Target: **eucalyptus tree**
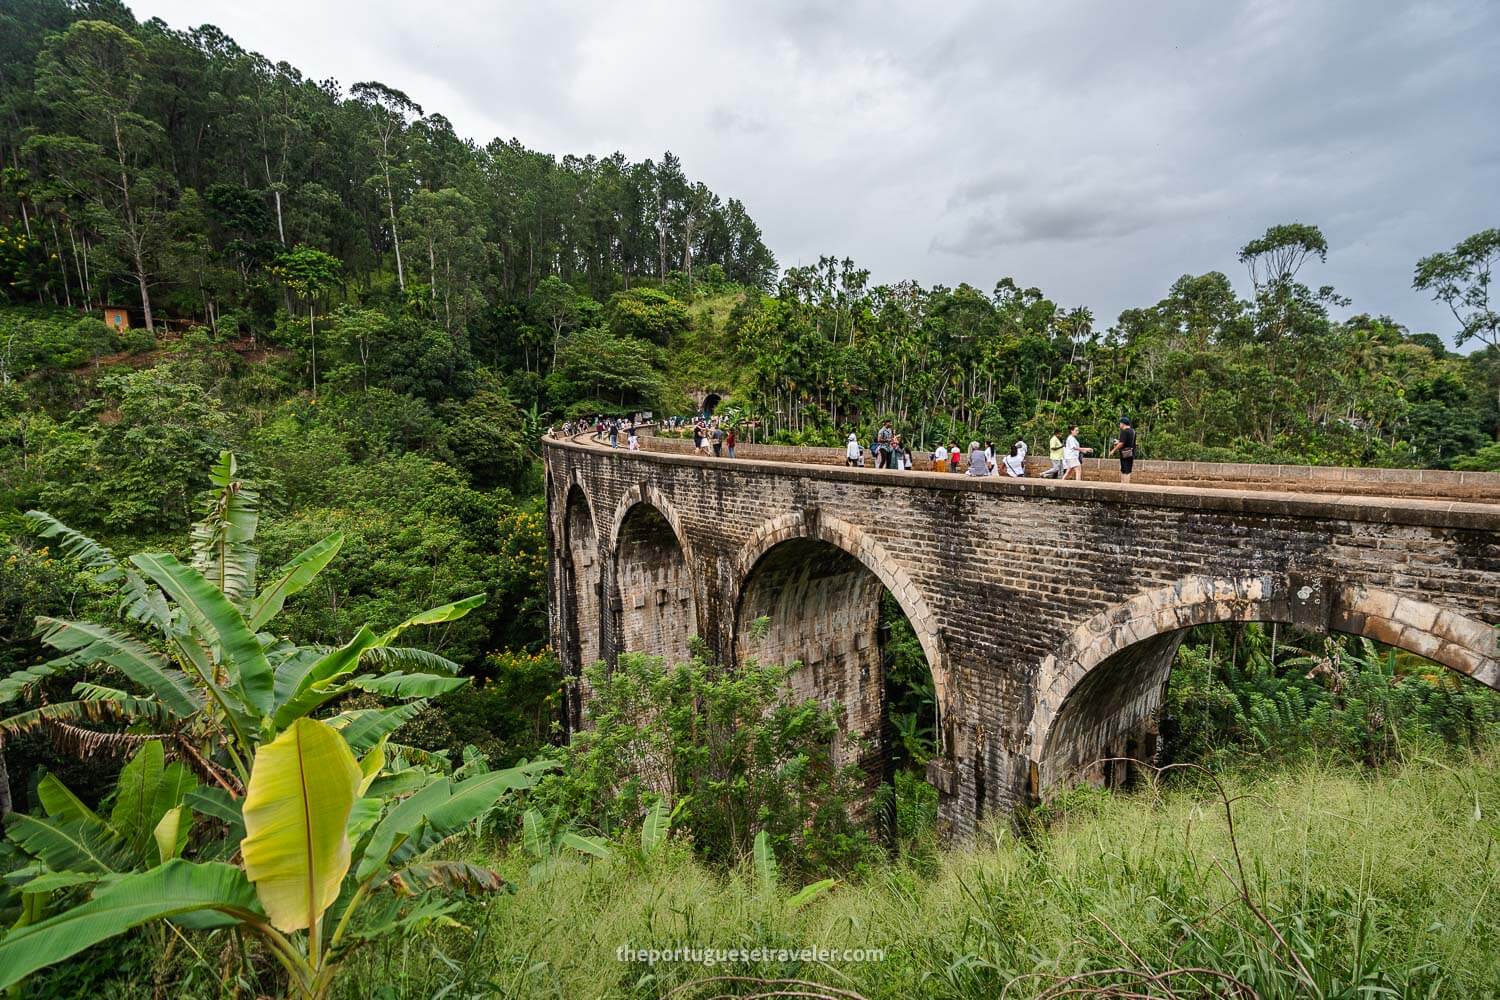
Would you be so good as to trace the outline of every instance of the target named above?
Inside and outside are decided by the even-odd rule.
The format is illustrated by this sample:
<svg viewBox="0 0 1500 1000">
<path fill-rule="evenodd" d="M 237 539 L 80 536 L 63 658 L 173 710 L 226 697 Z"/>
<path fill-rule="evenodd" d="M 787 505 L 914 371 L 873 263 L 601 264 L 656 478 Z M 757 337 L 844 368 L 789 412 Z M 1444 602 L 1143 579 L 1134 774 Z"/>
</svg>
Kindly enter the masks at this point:
<svg viewBox="0 0 1500 1000">
<path fill-rule="evenodd" d="M 476 205 L 457 189 L 445 188 L 439 191 L 418 190 L 400 212 L 410 242 L 421 248 L 428 264 L 428 299 L 432 318 L 440 322 L 451 337 L 462 331 L 469 320 L 484 304 L 480 280 L 486 255 L 486 249 Z"/>
<path fill-rule="evenodd" d="M 39 58 L 36 86 L 65 130 L 32 136 L 26 146 L 54 166 L 58 180 L 67 185 L 80 200 L 98 209 L 108 228 L 108 237 L 137 284 L 147 330 L 155 330 L 151 293 L 154 258 L 160 244 L 172 179 L 154 160 L 154 149 L 165 137 L 162 127 L 138 108 L 146 64 L 146 46 L 123 29 L 106 21 L 76 21 L 64 32 L 49 39 Z"/>
<path fill-rule="evenodd" d="M 380 183 L 385 199 L 399 287 L 404 293 L 406 283 L 401 251 L 396 198 L 396 185 L 402 178 L 404 163 L 404 137 L 410 120 L 422 116 L 422 108 L 403 93 L 376 81 L 356 83 L 351 91 L 352 98 L 365 110 L 368 122 L 370 144 L 376 156 L 378 175 L 370 180 Z"/>
<path fill-rule="evenodd" d="M 249 125 L 260 172 L 273 201 L 278 243 L 288 245 L 283 205 L 296 148 L 306 143 L 308 126 L 303 107 L 303 82 L 298 71 L 285 62 L 273 64 L 261 55 L 244 56 L 250 80 L 248 91 L 240 94 L 236 111 L 239 117 Z"/>
</svg>

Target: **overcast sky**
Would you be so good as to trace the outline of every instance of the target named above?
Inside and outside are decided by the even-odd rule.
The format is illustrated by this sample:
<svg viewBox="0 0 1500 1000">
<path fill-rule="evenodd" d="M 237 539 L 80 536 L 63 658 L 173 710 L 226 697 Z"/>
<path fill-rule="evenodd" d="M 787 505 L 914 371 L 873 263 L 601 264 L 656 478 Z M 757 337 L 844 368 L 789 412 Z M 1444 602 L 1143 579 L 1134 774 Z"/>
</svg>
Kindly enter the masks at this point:
<svg viewBox="0 0 1500 1000">
<path fill-rule="evenodd" d="M 248 48 L 346 85 L 373 78 L 395 87 L 481 143 L 499 135 L 555 154 L 623 152 L 632 159 L 677 152 L 689 176 L 744 201 L 784 268 L 830 253 L 853 258 L 879 282 L 907 279 L 990 288 L 1007 274 L 1066 305 L 1088 305 L 1103 328 L 1124 308 L 1155 303 L 1180 273 L 1222 270 L 1246 287 L 1235 249 L 1273 223 L 1317 223 L 1330 241 L 1329 261 L 1303 271 L 1310 285 L 1333 284 L 1361 311 L 1390 314 L 1414 329 L 1452 334 L 1452 317 L 1409 286 L 1415 259 L 1500 222 L 1500 4 L 1489 0 L 1408 3 L 1335 0 L 1026 3 L 686 2 L 483 3 L 474 1 L 135 0 L 134 12 L 184 28 L 212 22 Z"/>
</svg>

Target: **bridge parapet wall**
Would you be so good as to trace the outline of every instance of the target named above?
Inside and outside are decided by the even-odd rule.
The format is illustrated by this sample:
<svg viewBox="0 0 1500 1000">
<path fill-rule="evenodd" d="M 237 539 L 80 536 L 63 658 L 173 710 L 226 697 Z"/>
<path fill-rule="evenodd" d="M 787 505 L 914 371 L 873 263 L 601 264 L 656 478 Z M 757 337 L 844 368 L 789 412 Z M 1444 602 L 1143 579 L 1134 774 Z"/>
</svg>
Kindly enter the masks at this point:
<svg viewBox="0 0 1500 1000">
<path fill-rule="evenodd" d="M 1135 463 L 1134 481 L 1144 484 L 1237 484 L 1244 488 L 1334 492 L 1347 488 L 1363 494 L 1385 492 L 1400 496 L 1447 497 L 1455 499 L 1500 500 L 1500 472 L 1388 468 L 1286 465 L 1141 459 Z M 736 447 L 737 458 L 799 464 L 846 466 L 844 449 L 743 443 Z M 691 438 L 646 434 L 640 439 L 646 451 L 693 456 Z M 1086 456 L 1082 461 L 1086 479 L 1117 481 L 1118 461 Z M 1051 465 L 1033 451 L 1027 465 L 1029 476 L 1037 477 Z M 914 453 L 915 471 L 926 472 L 931 470 L 930 452 Z M 967 471 L 967 453 L 962 454 L 959 471 Z"/>
</svg>

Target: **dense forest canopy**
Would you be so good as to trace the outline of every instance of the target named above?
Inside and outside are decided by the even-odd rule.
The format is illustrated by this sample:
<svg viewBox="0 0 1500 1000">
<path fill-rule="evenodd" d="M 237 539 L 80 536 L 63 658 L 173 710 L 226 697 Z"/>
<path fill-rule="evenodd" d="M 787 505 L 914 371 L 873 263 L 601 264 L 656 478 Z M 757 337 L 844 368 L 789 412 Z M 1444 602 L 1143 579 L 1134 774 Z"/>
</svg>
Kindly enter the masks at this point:
<svg viewBox="0 0 1500 1000">
<path fill-rule="evenodd" d="M 314 399 L 323 374 L 421 399 L 413 387 L 371 384 L 381 365 L 423 383 L 429 404 L 469 400 L 482 370 L 492 392 L 545 421 L 596 409 L 685 409 L 688 389 L 714 389 L 759 429 L 785 439 L 826 442 L 888 414 L 918 441 L 972 435 L 1041 438 L 1073 420 L 1102 436 L 1122 412 L 1136 417 L 1147 456 L 1404 465 L 1496 464 L 1493 450 L 1476 455 L 1500 430 L 1500 363 L 1487 279 L 1500 245 L 1494 229 L 1417 262 L 1414 285 L 1454 309 L 1456 341 L 1482 350 L 1451 356 L 1441 334 L 1409 332 L 1391 317 L 1332 317 L 1352 303 L 1307 279 L 1330 249 L 1316 225 L 1276 225 L 1240 249 L 1253 292 L 1243 300 L 1223 273 L 1181 276 L 1157 304 L 1127 310 L 1104 330 L 1086 308 L 1064 306 L 1006 276 L 990 288 L 871 284 L 868 272 L 833 256 L 778 276 L 776 262 L 742 203 L 690 180 L 673 154 L 632 164 L 620 154 L 557 157 L 496 139 L 483 147 L 456 135 L 448 120 L 380 81 L 319 81 L 239 46 L 212 25 L 185 31 L 135 19 L 122 4 L 30 0 L 6 6 L 0 83 L 1 287 L 11 303 L 87 311 L 123 304 L 146 334 L 107 342 L 97 330 L 11 332 L 2 359 L 6 377 L 148 346 L 161 320 L 286 351 Z"/>
</svg>

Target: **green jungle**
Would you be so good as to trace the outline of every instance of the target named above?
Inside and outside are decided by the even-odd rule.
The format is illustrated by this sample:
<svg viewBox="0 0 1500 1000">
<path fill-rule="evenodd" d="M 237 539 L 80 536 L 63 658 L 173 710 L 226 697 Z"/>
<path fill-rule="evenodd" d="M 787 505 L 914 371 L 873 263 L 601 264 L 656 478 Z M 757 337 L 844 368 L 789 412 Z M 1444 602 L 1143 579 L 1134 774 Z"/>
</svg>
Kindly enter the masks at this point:
<svg viewBox="0 0 1500 1000">
<path fill-rule="evenodd" d="M 555 155 L 497 139 L 481 147 L 388 85 L 312 80 L 207 26 L 182 32 L 111 1 L 7 0 L 0 8 L 0 912 L 0 987 L 31 997 L 981 997 L 1500 997 L 1500 695 L 1416 657 L 1374 644 L 1252 624 L 1196 629 L 1180 649 L 1168 693 L 1161 769 L 1126 790 L 1075 788 L 1017 817 L 989 817 L 973 842 L 941 844 L 924 767 L 934 748 L 933 685 L 915 635 L 888 597 L 883 634 L 894 772 L 871 804 L 833 753 L 833 715 L 789 696 L 789 664 L 669 664 L 636 655 L 592 671 L 591 727 L 567 740 L 559 727 L 564 681 L 548 643 L 542 439 L 550 427 L 642 411 L 687 416 L 706 392 L 748 440 L 830 446 L 891 419 L 914 447 L 963 438 L 1044 442 L 1073 423 L 1096 450 L 1130 413 L 1146 458 L 1500 471 L 1500 317 L 1487 296 L 1500 230 L 1481 230 L 1412 263 L 1412 299 L 1446 303 L 1453 326 L 1415 332 L 1316 284 L 1330 241 L 1310 222 L 1276 224 L 1238 248 L 1247 298 L 1224 273 L 1185 274 L 1110 322 L 1005 275 L 990 288 L 883 284 L 839 255 L 782 271 L 745 204 L 690 178 L 677 156 Z"/>
</svg>

